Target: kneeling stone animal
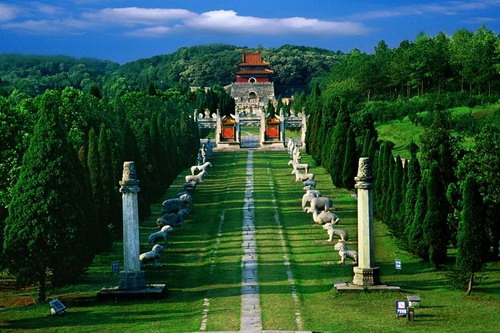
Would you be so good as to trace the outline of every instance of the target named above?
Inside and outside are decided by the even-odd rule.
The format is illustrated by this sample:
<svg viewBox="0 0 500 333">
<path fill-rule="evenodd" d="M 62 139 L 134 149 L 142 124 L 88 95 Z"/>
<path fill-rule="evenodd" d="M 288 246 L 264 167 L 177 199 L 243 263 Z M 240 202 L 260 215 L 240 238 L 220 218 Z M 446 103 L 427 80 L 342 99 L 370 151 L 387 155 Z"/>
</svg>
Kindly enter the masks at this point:
<svg viewBox="0 0 500 333">
<path fill-rule="evenodd" d="M 302 181 L 314 180 L 315 176 L 315 174 L 311 173 L 303 173 L 298 170 L 299 169 L 294 169 L 291 174 L 295 174 L 295 182 Z"/>
<path fill-rule="evenodd" d="M 329 237 L 327 241 L 330 242 L 334 241 L 333 240 L 333 236 L 335 235 L 339 236 L 341 242 L 342 241 L 343 242 L 348 240 L 348 235 L 346 231 L 339 229 L 335 229 L 333 224 L 331 223 L 327 223 L 323 225 L 323 229 L 326 230 Z"/>
<path fill-rule="evenodd" d="M 148 262 L 153 261 L 155 262 L 155 266 L 161 266 L 160 257 L 160 255 L 163 251 L 164 247 L 158 244 L 155 244 L 152 249 L 153 250 L 140 254 L 139 259 L 141 263 L 141 265 L 145 265 Z"/>
<path fill-rule="evenodd" d="M 337 250 L 339 255 L 341 259 L 338 263 L 345 263 L 345 258 L 349 258 L 353 260 L 353 264 L 357 264 L 358 258 L 358 256 L 357 251 L 353 250 L 349 250 L 346 245 L 342 242 L 339 242 L 335 244 L 334 249 Z"/>
<path fill-rule="evenodd" d="M 306 209 L 305 206 L 303 209 L 309 213 L 311 213 L 315 210 L 323 210 L 328 211 L 333 208 L 333 200 L 327 197 L 323 197 L 317 196 L 319 197 L 315 197 L 310 200 L 310 207 Z"/>
<path fill-rule="evenodd" d="M 184 221 L 184 216 L 189 214 L 190 210 L 185 208 L 178 211 L 180 212 L 174 213 L 168 213 L 164 215 L 156 220 L 156 224 L 161 228 L 167 225 L 172 225 L 176 226 L 181 225 Z"/>
<path fill-rule="evenodd" d="M 152 245 L 157 242 L 158 239 L 163 239 L 163 242 L 166 244 L 167 239 L 168 235 L 172 230 L 173 232 L 173 227 L 169 225 L 165 225 L 157 232 L 151 234 L 148 238 L 149 243 Z"/>
<path fill-rule="evenodd" d="M 316 197 L 320 197 L 321 196 L 321 192 L 317 190 L 311 189 L 307 189 L 305 194 L 303 195 L 302 200 L 302 210 L 305 211 L 306 204 Z"/>
<path fill-rule="evenodd" d="M 332 223 L 330 224 L 334 225 L 338 223 L 340 219 L 337 215 L 333 213 L 328 211 L 324 211 L 318 212 L 318 210 L 314 209 L 312 213 L 313 213 L 313 221 L 317 224 L 322 225 L 328 223 Z"/>
</svg>

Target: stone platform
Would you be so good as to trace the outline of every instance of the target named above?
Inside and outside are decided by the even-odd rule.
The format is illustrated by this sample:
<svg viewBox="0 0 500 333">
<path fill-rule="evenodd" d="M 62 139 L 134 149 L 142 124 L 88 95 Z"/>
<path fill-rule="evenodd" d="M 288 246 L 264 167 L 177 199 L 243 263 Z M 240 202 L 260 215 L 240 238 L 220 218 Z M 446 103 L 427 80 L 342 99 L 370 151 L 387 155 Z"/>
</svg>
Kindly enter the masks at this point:
<svg viewBox="0 0 500 333">
<path fill-rule="evenodd" d="M 145 287 L 146 288 L 136 289 L 122 289 L 118 287 L 103 287 L 99 292 L 97 296 L 98 300 L 119 299 L 136 299 L 155 298 L 159 298 L 163 297 L 166 293 L 166 284 L 152 284 Z"/>
<path fill-rule="evenodd" d="M 377 291 L 397 291 L 395 292 L 401 291 L 401 288 L 397 286 L 391 286 L 383 284 L 374 285 L 368 286 L 361 286 L 355 285 L 351 283 L 345 282 L 334 282 L 333 286 L 336 290 L 336 291 L 344 293 L 350 292 L 354 292 Z"/>
<path fill-rule="evenodd" d="M 265 142 L 261 142 L 260 147 L 263 150 L 284 150 L 286 149 L 284 143 L 281 141 L 263 141 Z"/>
</svg>

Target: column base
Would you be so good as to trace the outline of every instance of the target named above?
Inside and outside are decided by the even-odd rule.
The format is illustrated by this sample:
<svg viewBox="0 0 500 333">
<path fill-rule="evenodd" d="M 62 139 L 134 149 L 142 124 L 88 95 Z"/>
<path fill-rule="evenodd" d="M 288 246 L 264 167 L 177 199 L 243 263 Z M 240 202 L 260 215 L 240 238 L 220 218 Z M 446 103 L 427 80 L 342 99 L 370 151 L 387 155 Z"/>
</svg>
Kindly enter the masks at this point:
<svg viewBox="0 0 500 333">
<path fill-rule="evenodd" d="M 119 285 L 119 289 L 130 290 L 134 290 L 141 289 L 145 288 L 145 275 L 144 271 L 121 271 L 119 274 L 120 278 Z"/>
<path fill-rule="evenodd" d="M 366 268 L 361 268 L 357 266 L 353 268 L 354 276 L 352 284 L 359 286 L 370 286 L 377 285 L 381 284 L 380 279 L 380 267 Z"/>
</svg>

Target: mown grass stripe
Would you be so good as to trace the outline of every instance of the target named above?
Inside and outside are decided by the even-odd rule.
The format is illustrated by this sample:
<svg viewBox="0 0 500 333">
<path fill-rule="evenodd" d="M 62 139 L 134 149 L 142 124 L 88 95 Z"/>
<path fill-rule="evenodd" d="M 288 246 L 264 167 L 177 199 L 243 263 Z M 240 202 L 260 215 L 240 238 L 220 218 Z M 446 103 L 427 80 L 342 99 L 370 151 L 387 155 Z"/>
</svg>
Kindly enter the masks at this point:
<svg viewBox="0 0 500 333">
<path fill-rule="evenodd" d="M 286 268 L 287 278 L 290 284 L 291 288 L 291 294 L 294 301 L 295 307 L 295 322 L 298 330 L 301 331 L 303 330 L 303 326 L 302 319 L 300 311 L 300 303 L 298 295 L 295 281 L 291 267 L 289 257 L 289 253 L 286 242 L 284 237 L 283 228 L 279 216 L 279 212 L 276 198 L 275 193 L 274 183 L 272 175 L 269 166 L 267 168 L 267 173 L 269 176 L 269 184 L 271 191 L 272 204 L 274 211 L 274 218 L 278 228 L 278 233 L 281 245 L 282 253 L 283 251 L 284 264 Z"/>
</svg>

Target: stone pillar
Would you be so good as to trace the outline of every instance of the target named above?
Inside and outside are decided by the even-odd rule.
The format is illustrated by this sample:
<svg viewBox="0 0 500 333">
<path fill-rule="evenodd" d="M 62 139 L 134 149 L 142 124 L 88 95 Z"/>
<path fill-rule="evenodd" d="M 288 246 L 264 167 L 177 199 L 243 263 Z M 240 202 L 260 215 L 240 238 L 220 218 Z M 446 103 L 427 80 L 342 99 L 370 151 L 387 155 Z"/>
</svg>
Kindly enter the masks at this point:
<svg viewBox="0 0 500 333">
<path fill-rule="evenodd" d="M 261 111 L 260 127 L 260 131 L 259 142 L 261 149 L 264 145 L 265 141 L 266 121 L 266 112 L 264 111 L 262 113 Z"/>
<path fill-rule="evenodd" d="M 141 271 L 139 257 L 140 253 L 139 230 L 138 202 L 139 182 L 137 179 L 135 166 L 134 162 L 124 162 L 123 169 L 122 180 L 118 183 L 121 187 L 119 191 L 122 193 L 123 231 L 124 270 L 120 272 L 120 279 L 119 288 L 131 290 L 136 289 L 141 289 L 145 287 L 144 271 Z"/>
<path fill-rule="evenodd" d="M 235 116 L 235 141 L 239 144 L 241 144 L 241 133 L 240 118 L 239 113 L 236 113 Z"/>
<path fill-rule="evenodd" d="M 374 257 L 373 232 L 373 179 L 371 163 L 367 157 L 361 157 L 359 161 L 357 176 L 355 177 L 357 193 L 358 227 L 358 266 L 353 268 L 354 274 L 353 285 L 368 286 L 380 284 L 379 275 L 379 267 L 374 267 L 375 262 Z"/>
<path fill-rule="evenodd" d="M 280 136 L 280 141 L 284 143 L 285 141 L 285 119 L 283 110 L 281 107 L 279 115 L 280 122 L 279 126 Z"/>
<path fill-rule="evenodd" d="M 302 108 L 302 119 L 301 136 L 301 140 L 302 144 L 301 148 L 305 150 L 306 146 L 306 142 L 307 124 L 307 116 L 305 110 L 305 108 Z"/>
<path fill-rule="evenodd" d="M 216 128 L 215 135 L 216 145 L 219 145 L 221 141 L 222 127 L 222 122 L 221 117 L 219 112 L 217 112 L 216 121 Z"/>
</svg>

